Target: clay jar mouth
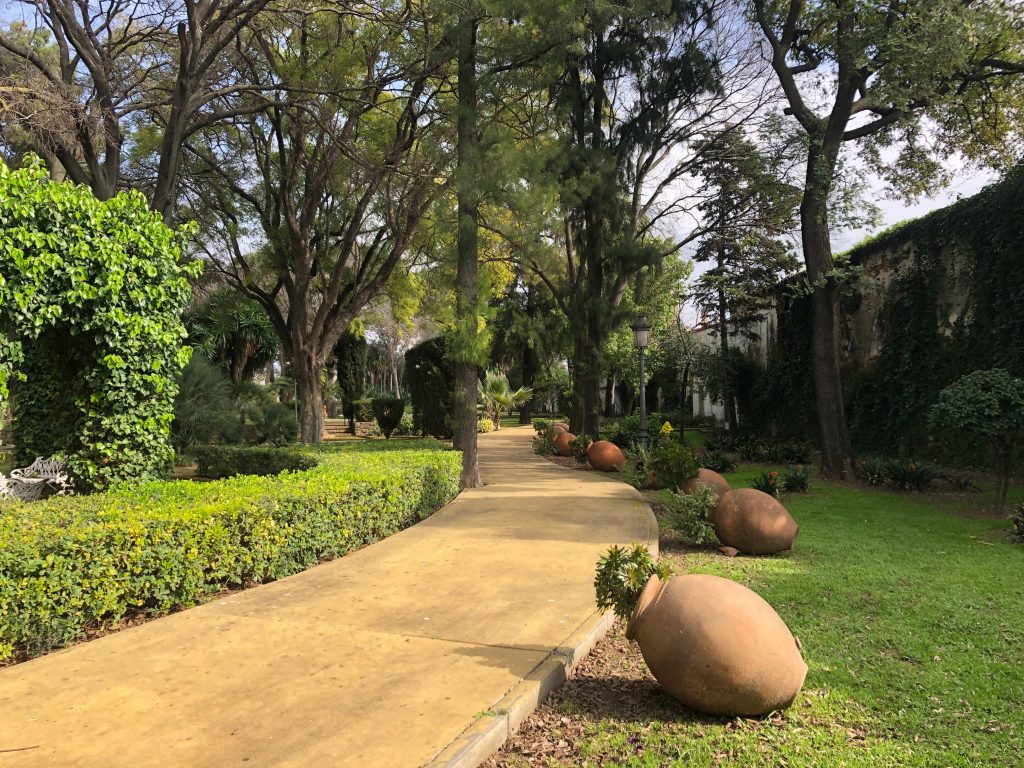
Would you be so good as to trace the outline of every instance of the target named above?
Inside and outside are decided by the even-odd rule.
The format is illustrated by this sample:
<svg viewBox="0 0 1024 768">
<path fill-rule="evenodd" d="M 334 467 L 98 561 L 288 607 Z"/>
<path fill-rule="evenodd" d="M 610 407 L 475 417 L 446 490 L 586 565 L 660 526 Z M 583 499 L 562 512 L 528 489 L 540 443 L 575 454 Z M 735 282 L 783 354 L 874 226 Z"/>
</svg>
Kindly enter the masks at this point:
<svg viewBox="0 0 1024 768">
<path fill-rule="evenodd" d="M 644 613 L 656 600 L 665 583 L 654 573 L 648 580 L 640 594 L 632 612 L 626 628 L 625 635 L 628 640 L 635 640 L 638 629 L 644 618 Z"/>
</svg>

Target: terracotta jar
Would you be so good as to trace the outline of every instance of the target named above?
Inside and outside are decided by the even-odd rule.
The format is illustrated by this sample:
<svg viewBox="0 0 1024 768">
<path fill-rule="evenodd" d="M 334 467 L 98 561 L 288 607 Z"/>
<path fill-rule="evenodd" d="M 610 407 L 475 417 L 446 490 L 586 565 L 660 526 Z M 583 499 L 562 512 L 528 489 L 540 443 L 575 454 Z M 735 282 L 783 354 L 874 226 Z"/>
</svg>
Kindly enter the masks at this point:
<svg viewBox="0 0 1024 768">
<path fill-rule="evenodd" d="M 569 425 L 564 422 L 554 422 L 550 425 L 557 431 L 568 432 L 570 431 Z"/>
<path fill-rule="evenodd" d="M 708 575 L 681 575 L 664 582 L 653 575 L 642 592 L 627 627 L 626 636 L 637 643 L 652 674 L 666 691 L 692 710 L 719 716 L 759 716 L 791 705 L 801 689 L 807 670 L 797 641 L 773 608 L 755 592 L 729 579 Z"/>
<path fill-rule="evenodd" d="M 728 482 L 721 474 L 708 469 L 700 468 L 696 477 L 686 481 L 680 485 L 679 490 L 687 494 L 692 493 L 697 489 L 698 484 L 703 484 L 715 491 L 719 499 L 731 490 Z"/>
<path fill-rule="evenodd" d="M 567 457 L 572 455 L 572 450 L 570 444 L 577 437 L 569 432 L 559 432 L 555 437 L 553 442 L 558 454 L 558 455 Z"/>
<path fill-rule="evenodd" d="M 749 554 L 775 554 L 792 548 L 800 527 L 782 504 L 773 496 L 752 488 L 732 490 L 723 495 L 711 516 L 716 535 L 721 543 Z"/>
<path fill-rule="evenodd" d="M 605 472 L 617 471 L 625 465 L 626 459 L 620 448 L 613 443 L 601 440 L 593 442 L 587 452 L 588 461 L 595 469 Z"/>
</svg>

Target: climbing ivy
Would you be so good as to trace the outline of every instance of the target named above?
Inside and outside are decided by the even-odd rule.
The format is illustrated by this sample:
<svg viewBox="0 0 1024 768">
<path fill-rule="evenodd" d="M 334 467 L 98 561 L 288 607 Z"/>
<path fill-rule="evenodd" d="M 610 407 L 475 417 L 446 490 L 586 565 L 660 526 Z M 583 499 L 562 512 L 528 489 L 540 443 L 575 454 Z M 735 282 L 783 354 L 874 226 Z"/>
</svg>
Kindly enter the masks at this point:
<svg viewBox="0 0 1024 768">
<path fill-rule="evenodd" d="M 122 193 L 107 201 L 97 200 L 85 186 L 53 182 L 39 159 L 31 158 L 17 171 L 0 165 L 0 364 L 0 395 L 11 393 L 20 456 L 66 452 L 74 475 L 84 487 L 99 488 L 124 480 L 154 477 L 164 474 L 174 458 L 169 438 L 177 376 L 192 351 L 181 345 L 186 333 L 180 317 L 190 298 L 189 278 L 198 275 L 201 266 L 182 257 L 187 230 L 168 228 L 137 191 Z"/>
<path fill-rule="evenodd" d="M 1003 368 L 1016 377 L 1024 376 L 1024 219 L 1024 168 L 1022 164 L 979 194 L 921 218 L 895 227 L 845 254 L 850 264 L 865 265 L 884 252 L 899 262 L 899 276 L 888 286 L 879 316 L 880 354 L 863 369 L 848 368 L 843 374 L 853 442 L 862 449 L 897 454 L 925 453 L 954 462 L 978 463 L 988 460 L 980 444 L 964 440 L 935 442 L 928 426 L 928 412 L 943 388 L 962 375 L 980 369 Z M 803 431 L 806 438 L 814 438 L 813 423 L 802 411 L 813 406 L 812 361 L 810 355 L 810 299 L 794 294 L 780 303 L 778 340 L 767 370 L 760 375 L 756 412 L 763 430 Z M 859 295 L 844 301 L 844 315 L 856 312 Z M 959 312 L 951 313 L 950 303 L 959 304 Z"/>
</svg>

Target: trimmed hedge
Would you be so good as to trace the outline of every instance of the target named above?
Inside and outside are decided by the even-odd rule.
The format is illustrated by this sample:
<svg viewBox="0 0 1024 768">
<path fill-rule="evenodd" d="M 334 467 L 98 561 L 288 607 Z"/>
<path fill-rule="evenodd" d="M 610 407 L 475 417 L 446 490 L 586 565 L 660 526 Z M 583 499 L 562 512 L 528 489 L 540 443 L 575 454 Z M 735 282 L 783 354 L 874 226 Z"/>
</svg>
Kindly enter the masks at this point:
<svg viewBox="0 0 1024 768">
<path fill-rule="evenodd" d="M 223 478 L 245 475 L 266 476 L 279 474 L 286 471 L 302 471 L 312 469 L 319 464 L 317 456 L 311 452 L 304 452 L 300 449 L 283 449 L 268 447 L 222 446 L 200 446 L 192 450 L 197 462 L 197 475 L 206 478 Z"/>
<path fill-rule="evenodd" d="M 377 423 L 387 440 L 401 423 L 405 407 L 405 401 L 401 398 L 373 398 L 372 407 Z"/>
<path fill-rule="evenodd" d="M 156 615 L 195 604 L 222 590 L 279 579 L 386 537 L 428 516 L 458 494 L 460 454 L 427 442 L 388 444 L 382 441 L 373 445 L 302 450 L 320 461 L 314 469 L 268 477 L 248 476 L 202 483 L 156 481 L 92 496 L 58 497 L 37 503 L 0 505 L 0 659 L 27 658 L 75 642 L 91 630 L 108 628 L 127 616 Z"/>
</svg>

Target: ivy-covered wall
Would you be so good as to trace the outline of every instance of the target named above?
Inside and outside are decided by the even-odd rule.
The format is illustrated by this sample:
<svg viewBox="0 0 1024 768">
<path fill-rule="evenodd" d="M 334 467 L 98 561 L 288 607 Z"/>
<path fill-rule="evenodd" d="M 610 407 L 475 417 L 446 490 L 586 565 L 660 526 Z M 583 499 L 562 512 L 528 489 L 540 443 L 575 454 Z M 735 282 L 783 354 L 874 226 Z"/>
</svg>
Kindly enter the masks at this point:
<svg viewBox="0 0 1024 768">
<path fill-rule="evenodd" d="M 961 460 L 973 447 L 930 441 L 926 425 L 927 413 L 941 389 L 960 376 L 980 368 L 1003 367 L 1018 376 L 1024 375 L 1024 168 L 1023 164 L 977 195 L 892 229 L 853 249 L 847 256 L 864 270 L 854 295 L 844 302 L 845 383 L 852 437 L 860 450 L 889 453 L 926 453 L 941 458 Z M 808 421 L 802 402 L 812 407 L 809 298 L 784 298 L 779 307 L 779 342 L 757 388 L 764 429 L 801 432 L 814 439 L 813 411 Z"/>
</svg>

